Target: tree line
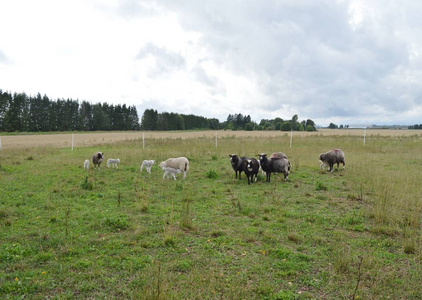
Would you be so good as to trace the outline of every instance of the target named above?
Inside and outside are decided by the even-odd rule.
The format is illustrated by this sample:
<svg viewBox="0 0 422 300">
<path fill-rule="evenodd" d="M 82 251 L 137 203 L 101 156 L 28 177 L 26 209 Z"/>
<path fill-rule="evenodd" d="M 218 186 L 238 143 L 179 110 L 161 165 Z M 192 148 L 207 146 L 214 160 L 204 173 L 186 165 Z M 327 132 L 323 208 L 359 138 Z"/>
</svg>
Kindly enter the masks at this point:
<svg viewBox="0 0 422 300">
<path fill-rule="evenodd" d="M 208 118 L 191 114 L 185 114 L 162 112 L 152 109 L 145 109 L 140 121 L 135 106 L 117 105 L 110 105 L 106 103 L 99 103 L 93 104 L 89 102 L 69 99 L 61 99 L 53 100 L 39 93 L 35 96 L 29 96 L 24 93 L 17 93 L 3 92 L 0 88 L 0 131 L 7 132 L 38 132 L 61 131 L 93 131 L 134 130 L 157 130 L 161 131 L 174 130 L 217 130 L 221 129 L 238 130 L 249 130 L 316 131 L 315 123 L 310 119 L 299 122 L 297 114 L 288 121 L 281 118 L 263 119 L 258 123 L 252 120 L 250 115 L 242 115 L 241 113 L 229 114 L 226 121 L 222 122 L 215 118 Z"/>
<path fill-rule="evenodd" d="M 314 121 L 310 119 L 299 121 L 298 115 L 296 114 L 290 119 L 285 120 L 279 117 L 272 119 L 263 119 L 258 123 L 252 121 L 250 115 L 244 115 L 240 114 L 229 114 L 227 120 L 221 124 L 221 128 L 235 130 L 245 130 L 249 131 L 256 130 L 271 130 L 292 131 L 290 130 L 299 131 L 316 131 L 316 126 Z"/>
<path fill-rule="evenodd" d="M 29 96 L 24 93 L 15 93 L 13 94 L 0 90 L 0 131 L 12 132 L 16 131 L 27 132 L 71 131 L 123 130 L 139 130 L 139 117 L 135 106 L 117 105 L 110 105 L 106 103 L 102 103 L 92 104 L 86 101 L 81 102 L 70 99 L 65 100 L 63 99 L 51 100 L 46 95 L 42 96 L 38 93 L 35 97 Z"/>
<path fill-rule="evenodd" d="M 162 131 L 171 130 L 184 130 L 203 129 L 216 130 L 220 129 L 220 123 L 218 119 L 214 118 L 208 118 L 200 116 L 196 116 L 191 114 L 187 115 L 186 114 L 170 113 L 166 112 L 158 113 L 158 111 L 153 109 L 146 109 L 143 114 L 141 121 L 141 130 L 158 130 Z"/>
<path fill-rule="evenodd" d="M 422 129 L 422 124 L 414 124 L 416 125 L 412 125 L 407 128 L 409 129 Z"/>
</svg>

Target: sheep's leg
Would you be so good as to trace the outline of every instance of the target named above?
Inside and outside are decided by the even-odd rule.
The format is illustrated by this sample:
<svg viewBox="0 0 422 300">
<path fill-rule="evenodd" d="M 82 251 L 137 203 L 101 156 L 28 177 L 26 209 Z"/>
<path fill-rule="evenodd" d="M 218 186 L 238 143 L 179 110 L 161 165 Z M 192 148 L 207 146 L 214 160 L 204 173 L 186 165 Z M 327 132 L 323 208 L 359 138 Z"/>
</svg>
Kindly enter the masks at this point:
<svg viewBox="0 0 422 300">
<path fill-rule="evenodd" d="M 174 179 L 175 180 L 176 180 L 176 176 L 173 172 L 172 175 Z"/>
<path fill-rule="evenodd" d="M 183 179 L 187 178 L 186 177 L 186 171 L 184 171 Z"/>
<path fill-rule="evenodd" d="M 165 179 L 166 173 L 163 174 L 163 179 Z"/>
</svg>

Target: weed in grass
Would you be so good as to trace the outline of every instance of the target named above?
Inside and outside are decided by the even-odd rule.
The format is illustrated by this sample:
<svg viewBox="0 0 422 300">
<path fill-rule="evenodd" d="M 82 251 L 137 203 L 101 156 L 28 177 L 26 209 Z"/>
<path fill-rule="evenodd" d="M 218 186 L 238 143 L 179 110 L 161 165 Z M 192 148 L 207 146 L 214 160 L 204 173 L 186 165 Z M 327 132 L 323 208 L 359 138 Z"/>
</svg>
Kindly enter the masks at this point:
<svg viewBox="0 0 422 300">
<path fill-rule="evenodd" d="M 190 204 L 191 200 L 189 199 L 187 199 L 183 201 L 182 208 L 180 224 L 181 228 L 186 229 L 193 229 L 192 219 L 191 215 Z"/>
<path fill-rule="evenodd" d="M 349 271 L 350 265 L 352 262 L 351 254 L 350 252 L 350 248 L 346 245 L 342 245 L 344 246 L 340 246 L 334 251 L 333 256 L 333 267 L 335 272 L 339 274 L 341 273 L 345 273 Z"/>
<path fill-rule="evenodd" d="M 323 183 L 319 181 L 316 182 L 316 188 L 314 188 L 318 191 L 327 190 L 327 186 Z"/>
<path fill-rule="evenodd" d="M 129 222 L 126 215 L 119 215 L 118 216 L 114 216 L 106 217 L 104 221 L 104 224 L 113 230 L 117 230 L 118 231 L 127 229 L 129 226 Z"/>
<path fill-rule="evenodd" d="M 206 176 L 207 178 L 212 179 L 217 179 L 219 178 L 219 174 L 214 170 L 210 169 L 212 170 L 208 170 Z"/>
<path fill-rule="evenodd" d="M 94 188 L 94 184 L 90 179 L 89 181 L 88 177 L 87 175 L 81 185 L 82 188 L 86 190 L 93 190 Z M 51 192 L 50 194 L 50 199 L 51 197 Z"/>
</svg>

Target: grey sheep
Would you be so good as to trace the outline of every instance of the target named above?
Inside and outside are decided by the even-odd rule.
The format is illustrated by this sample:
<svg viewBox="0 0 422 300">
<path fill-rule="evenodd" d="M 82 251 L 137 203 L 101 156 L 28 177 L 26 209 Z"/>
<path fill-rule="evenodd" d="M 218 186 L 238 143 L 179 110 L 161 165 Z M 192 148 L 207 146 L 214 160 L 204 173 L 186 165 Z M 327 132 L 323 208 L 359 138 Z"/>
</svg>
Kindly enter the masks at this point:
<svg viewBox="0 0 422 300">
<path fill-rule="evenodd" d="M 319 159 L 321 162 L 320 169 L 325 169 L 325 166 L 329 166 L 329 171 L 332 172 L 334 164 L 337 164 L 337 168 L 339 168 L 339 164 L 342 163 L 344 169 L 345 165 L 345 157 L 344 152 L 340 149 L 334 149 L 324 153 L 320 154 Z"/>
<path fill-rule="evenodd" d="M 244 161 L 250 158 L 246 157 L 239 157 L 238 155 L 234 154 L 230 154 L 230 159 L 231 165 L 234 171 L 235 171 L 236 177 L 237 179 L 237 175 L 239 172 L 239 179 L 241 179 L 241 172 L 244 171 Z"/>
<path fill-rule="evenodd" d="M 104 153 L 100 152 L 98 152 L 92 157 L 92 161 L 94 165 L 94 168 L 98 166 L 99 169 L 101 164 L 103 161 L 104 157 Z"/>
<path fill-rule="evenodd" d="M 270 177 L 272 172 L 275 173 L 283 173 L 284 175 L 284 181 L 288 181 L 288 176 L 290 173 L 291 166 L 290 163 L 284 153 L 284 156 L 279 153 L 273 153 L 268 159 L 267 154 L 263 153 L 259 154 L 259 159 L 261 166 L 262 170 L 266 172 L 266 181 L 270 183 Z"/>
<path fill-rule="evenodd" d="M 257 177 L 260 165 L 258 161 L 254 158 L 250 158 L 243 161 L 244 166 L 243 167 L 246 177 L 247 175 L 248 180 L 248 184 L 253 183 L 254 181 L 254 175 L 255 177 L 255 182 L 257 181 Z"/>
</svg>

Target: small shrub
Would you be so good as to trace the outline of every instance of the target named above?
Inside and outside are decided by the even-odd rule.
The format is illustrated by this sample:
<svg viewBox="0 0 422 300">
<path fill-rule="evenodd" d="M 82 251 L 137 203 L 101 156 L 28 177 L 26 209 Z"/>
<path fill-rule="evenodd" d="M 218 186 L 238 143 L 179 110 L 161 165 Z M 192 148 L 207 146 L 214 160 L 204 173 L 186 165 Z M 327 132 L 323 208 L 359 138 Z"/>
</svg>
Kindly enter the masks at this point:
<svg viewBox="0 0 422 300">
<path fill-rule="evenodd" d="M 292 232 L 290 233 L 289 233 L 287 237 L 289 241 L 296 243 L 297 243 L 301 242 L 302 238 L 296 233 Z"/>
<path fill-rule="evenodd" d="M 217 179 L 219 178 L 219 174 L 214 170 L 209 170 L 206 175 L 207 178 L 212 179 Z"/>
<path fill-rule="evenodd" d="M 406 241 L 403 246 L 403 249 L 404 253 L 409 254 L 415 254 L 416 252 L 416 247 L 414 242 L 412 241 Z"/>
<path fill-rule="evenodd" d="M 164 240 L 164 245 L 167 246 L 174 246 L 176 242 L 175 241 L 173 236 L 171 235 L 165 235 Z"/>
<path fill-rule="evenodd" d="M 217 160 L 218 158 L 216 154 L 212 155 L 212 160 Z"/>
<path fill-rule="evenodd" d="M 335 272 L 339 274 L 341 273 L 345 273 L 349 270 L 349 266 L 351 263 L 352 259 L 351 258 L 350 251 L 347 247 L 343 247 L 338 249 L 334 252 L 333 256 L 334 262 L 333 260 L 333 265 Z"/>
<path fill-rule="evenodd" d="M 86 176 L 84 181 L 82 182 L 81 187 L 86 190 L 93 190 L 94 186 L 93 182 L 88 179 L 88 176 Z"/>
<path fill-rule="evenodd" d="M 128 222 L 127 217 L 122 215 L 123 216 L 112 217 L 108 217 L 106 218 L 104 224 L 116 230 L 123 230 L 128 228 L 129 227 L 129 223 Z"/>
<path fill-rule="evenodd" d="M 316 190 L 318 191 L 323 190 L 327 190 L 327 188 L 322 182 L 318 181 L 317 180 L 316 186 Z"/>
</svg>

